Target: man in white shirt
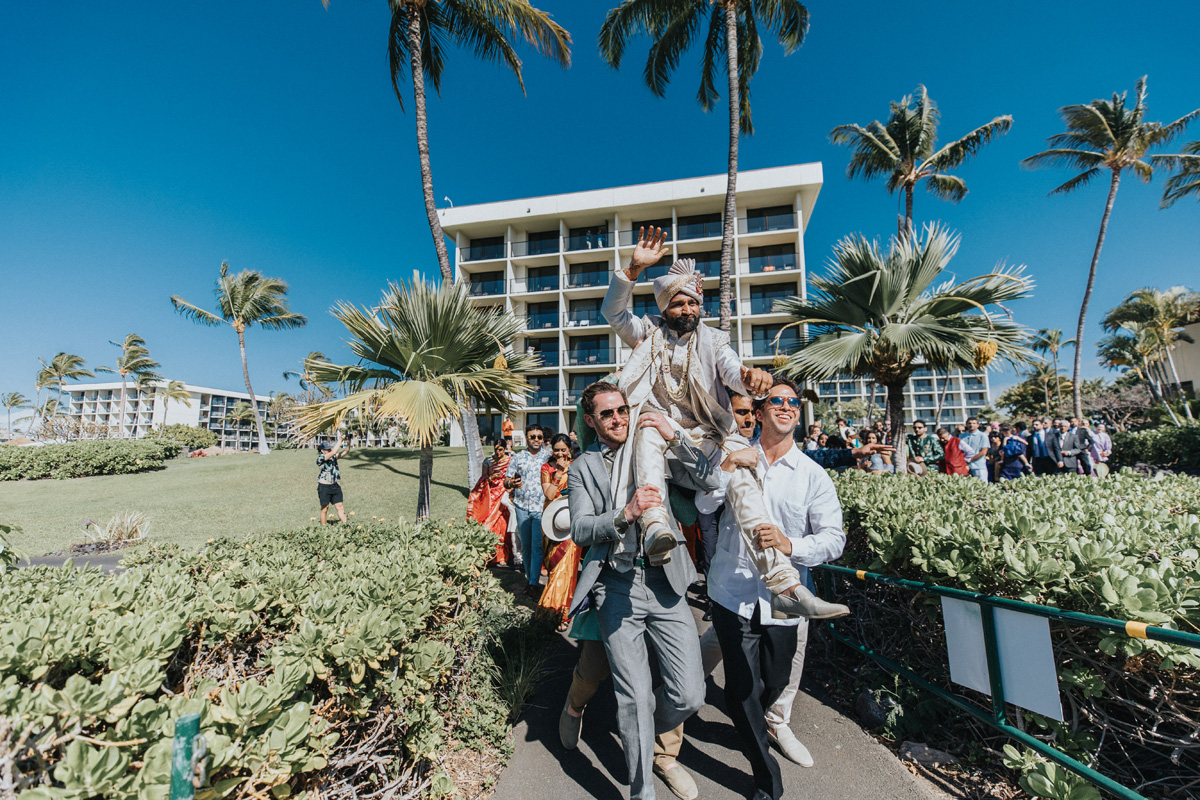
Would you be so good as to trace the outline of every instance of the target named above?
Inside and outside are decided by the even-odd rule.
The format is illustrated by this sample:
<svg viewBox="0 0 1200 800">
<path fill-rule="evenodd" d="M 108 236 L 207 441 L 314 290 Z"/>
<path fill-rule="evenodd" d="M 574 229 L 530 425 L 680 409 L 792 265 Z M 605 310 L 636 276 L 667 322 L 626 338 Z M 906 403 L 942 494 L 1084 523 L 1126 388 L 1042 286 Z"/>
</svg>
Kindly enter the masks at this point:
<svg viewBox="0 0 1200 800">
<path fill-rule="evenodd" d="M 743 751 L 750 761 L 756 786 L 755 800 L 779 800 L 784 793 L 778 764 L 768 750 L 772 738 L 784 750 L 783 731 L 794 741 L 785 719 L 768 721 L 767 712 L 788 687 L 801 630 L 807 635 L 806 620 L 775 618 L 771 610 L 771 594 L 762 580 L 729 512 L 722 519 L 717 549 L 710 570 L 709 594 L 714 603 L 713 621 L 725 665 L 725 696 L 727 709 L 742 739 Z M 697 496 L 697 510 L 711 514 L 725 502 L 725 489 L 734 470 L 755 467 L 763 478 L 763 491 L 767 514 L 774 524 L 760 524 L 754 529 L 756 548 L 777 548 L 804 575 L 808 568 L 840 557 L 845 543 L 841 508 L 832 482 L 825 471 L 800 451 L 792 437 L 799 420 L 800 401 L 796 383 L 777 376 L 768 396 L 755 404 L 762 434 L 753 448 L 727 455 L 720 472 L 721 488 Z"/>
<path fill-rule="evenodd" d="M 987 482 L 987 456 L 989 448 L 989 439 L 987 433 L 981 430 L 979 420 L 974 417 L 969 417 L 966 422 L 966 431 L 958 437 L 967 460 L 967 464 L 970 475 Z"/>
</svg>

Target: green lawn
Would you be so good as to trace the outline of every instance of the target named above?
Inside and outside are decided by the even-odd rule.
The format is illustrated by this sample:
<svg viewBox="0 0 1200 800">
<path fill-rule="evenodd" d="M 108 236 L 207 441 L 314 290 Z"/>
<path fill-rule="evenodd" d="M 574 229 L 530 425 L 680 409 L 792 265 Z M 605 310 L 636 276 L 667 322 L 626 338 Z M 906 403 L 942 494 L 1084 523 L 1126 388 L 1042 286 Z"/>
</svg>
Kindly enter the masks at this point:
<svg viewBox="0 0 1200 800">
<path fill-rule="evenodd" d="M 266 457 L 244 454 L 174 460 L 162 471 L 131 475 L 0 483 L 0 520 L 23 528 L 12 543 L 33 557 L 87 540 L 81 525 L 86 518 L 105 523 L 117 512 L 146 512 L 152 522 L 148 541 L 168 541 L 194 546 L 212 537 L 306 526 L 318 514 L 316 453 L 312 450 L 276 451 Z M 354 450 L 340 462 L 347 511 L 356 511 L 355 520 L 415 518 L 419 452 L 396 449 Z M 432 517 L 462 519 L 466 513 L 466 457 L 464 448 L 436 448 L 434 461 Z"/>
</svg>

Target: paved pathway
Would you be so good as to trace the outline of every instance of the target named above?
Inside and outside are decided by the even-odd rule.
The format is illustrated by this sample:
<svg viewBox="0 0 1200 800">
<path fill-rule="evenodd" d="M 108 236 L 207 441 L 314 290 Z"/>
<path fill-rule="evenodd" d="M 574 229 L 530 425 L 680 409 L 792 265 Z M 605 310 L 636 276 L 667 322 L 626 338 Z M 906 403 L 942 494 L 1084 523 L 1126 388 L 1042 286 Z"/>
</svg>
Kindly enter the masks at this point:
<svg viewBox="0 0 1200 800">
<path fill-rule="evenodd" d="M 570 752 L 561 747 L 556 726 L 578 652 L 573 640 L 564 639 L 547 660 L 547 675 L 515 729 L 515 753 L 497 783 L 493 800 L 622 800 L 628 797 L 624 761 L 616 726 L 616 707 L 610 681 L 602 686 L 585 713 L 580 747 Z M 857 723 L 802 691 L 794 704 L 792 729 L 810 750 L 816 762 L 814 768 L 804 769 L 779 756 L 787 800 L 945 800 L 946 795 L 911 772 L 889 751 L 861 729 Z M 736 733 L 723 709 L 723 669 L 719 666 L 707 683 L 707 705 L 685 724 L 685 743 L 679 760 L 696 778 L 701 800 L 721 800 L 748 797 L 754 792 L 748 762 L 741 753 Z M 674 800 L 674 794 L 656 778 L 656 794 L 659 800 Z M 701 632 L 710 624 L 698 621 Z"/>
<path fill-rule="evenodd" d="M 111 552 L 85 555 L 73 557 L 73 564 L 77 567 L 91 566 L 99 569 L 107 573 L 111 573 L 123 571 L 119 563 L 124 554 L 121 550 Z M 19 566 L 43 566 L 60 567 L 68 560 L 68 556 L 40 556 L 29 559 L 28 564 L 24 561 L 19 562 Z"/>
</svg>

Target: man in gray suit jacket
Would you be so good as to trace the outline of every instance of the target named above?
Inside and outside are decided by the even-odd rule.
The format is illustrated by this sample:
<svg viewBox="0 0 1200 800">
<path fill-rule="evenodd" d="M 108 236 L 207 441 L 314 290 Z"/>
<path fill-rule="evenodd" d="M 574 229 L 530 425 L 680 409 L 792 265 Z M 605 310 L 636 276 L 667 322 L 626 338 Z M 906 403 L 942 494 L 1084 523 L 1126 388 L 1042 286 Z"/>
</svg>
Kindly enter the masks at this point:
<svg viewBox="0 0 1200 800">
<path fill-rule="evenodd" d="M 1069 425 L 1064 420 L 1061 424 L 1060 430 L 1064 431 L 1061 441 L 1062 453 L 1062 459 L 1067 474 L 1075 474 L 1080 471 L 1086 475 L 1091 475 L 1091 464 L 1089 451 L 1093 444 L 1092 438 L 1088 430 L 1079 424 L 1079 419 L 1072 418 Z"/>
<path fill-rule="evenodd" d="M 632 800 L 655 800 L 651 769 L 655 734 L 671 731 L 702 707 L 705 689 L 696 624 L 686 600 L 687 587 L 697 578 L 691 558 L 677 557 L 660 566 L 652 566 L 640 550 L 631 562 L 613 557 L 613 545 L 648 508 L 666 506 L 670 529 L 682 545 L 683 535 L 664 498 L 655 486 L 629 487 L 624 497 L 616 498 L 610 478 L 614 455 L 629 437 L 629 404 L 623 392 L 613 384 L 601 382 L 585 388 L 581 400 L 585 423 L 595 430 L 599 441 L 573 462 L 568 473 L 568 499 L 571 515 L 571 535 L 577 546 L 589 548 L 571 605 L 572 615 L 589 600 L 595 608 L 614 683 L 618 707 L 618 725 L 628 769 Z M 704 453 L 676 434 L 665 417 L 651 413 L 640 415 L 639 427 L 654 427 L 673 441 L 670 482 L 700 491 L 710 491 L 721 485 Z M 656 650 L 662 681 L 658 690 L 653 690 L 646 634 Z"/>
</svg>

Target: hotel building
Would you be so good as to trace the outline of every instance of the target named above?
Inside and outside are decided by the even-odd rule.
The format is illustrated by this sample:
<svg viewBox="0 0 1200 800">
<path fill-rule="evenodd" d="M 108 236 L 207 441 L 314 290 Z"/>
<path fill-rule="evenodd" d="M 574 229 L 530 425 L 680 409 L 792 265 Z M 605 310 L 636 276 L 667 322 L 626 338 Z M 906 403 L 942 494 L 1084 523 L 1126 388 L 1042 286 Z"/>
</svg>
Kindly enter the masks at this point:
<svg viewBox="0 0 1200 800">
<path fill-rule="evenodd" d="M 128 386 L 122 415 L 122 387 L 120 382 L 69 385 L 63 390 L 67 400 L 65 413 L 70 419 L 107 429 L 109 438 L 140 438 L 148 435 L 158 426 L 178 424 L 204 427 L 216 433 L 221 446 L 245 450 L 255 449 L 258 445 L 257 431 L 253 422 L 236 422 L 228 417 L 239 402 L 249 402 L 251 396 L 246 393 L 182 384 L 189 395 L 188 401 L 171 399 L 156 394 L 155 387 L 139 387 L 131 381 Z M 274 421 L 268 409 L 269 397 L 256 396 L 265 423 Z M 274 444 L 288 432 L 267 429 L 268 444 Z M 158 384 L 165 388 L 167 381 Z"/>
<path fill-rule="evenodd" d="M 469 282 L 473 303 L 516 315 L 526 323 L 513 348 L 538 353 L 543 366 L 527 375 L 534 391 L 514 420 L 518 431 L 531 422 L 564 432 L 574 426 L 575 405 L 583 388 L 622 365 L 631 352 L 604 320 L 600 308 L 613 272 L 628 265 L 640 227 L 660 227 L 668 233 L 671 254 L 642 274 L 632 296 L 634 314 L 658 313 L 650 285 L 678 257 L 694 258 L 705 279 L 704 323 L 718 325 L 720 257 L 726 174 L 440 209 L 443 231 L 455 243 L 455 276 Z M 813 163 L 739 172 L 732 280 L 731 343 L 746 364 L 768 368 L 776 352 L 775 338 L 781 331 L 778 352 L 789 352 L 799 340 L 797 328 L 784 329 L 789 317 L 773 311 L 776 300 L 806 294 L 805 232 L 823 182 L 821 164 Z M 987 376 L 954 375 L 942 421 L 958 421 L 987 402 Z M 817 387 L 824 400 L 836 401 L 869 396 L 865 381 L 849 380 L 822 383 Z M 914 377 L 909 414 L 928 415 L 938 399 L 924 386 L 934 379 Z M 481 434 L 488 439 L 499 435 L 500 417 L 494 414 L 479 416 Z"/>
</svg>

